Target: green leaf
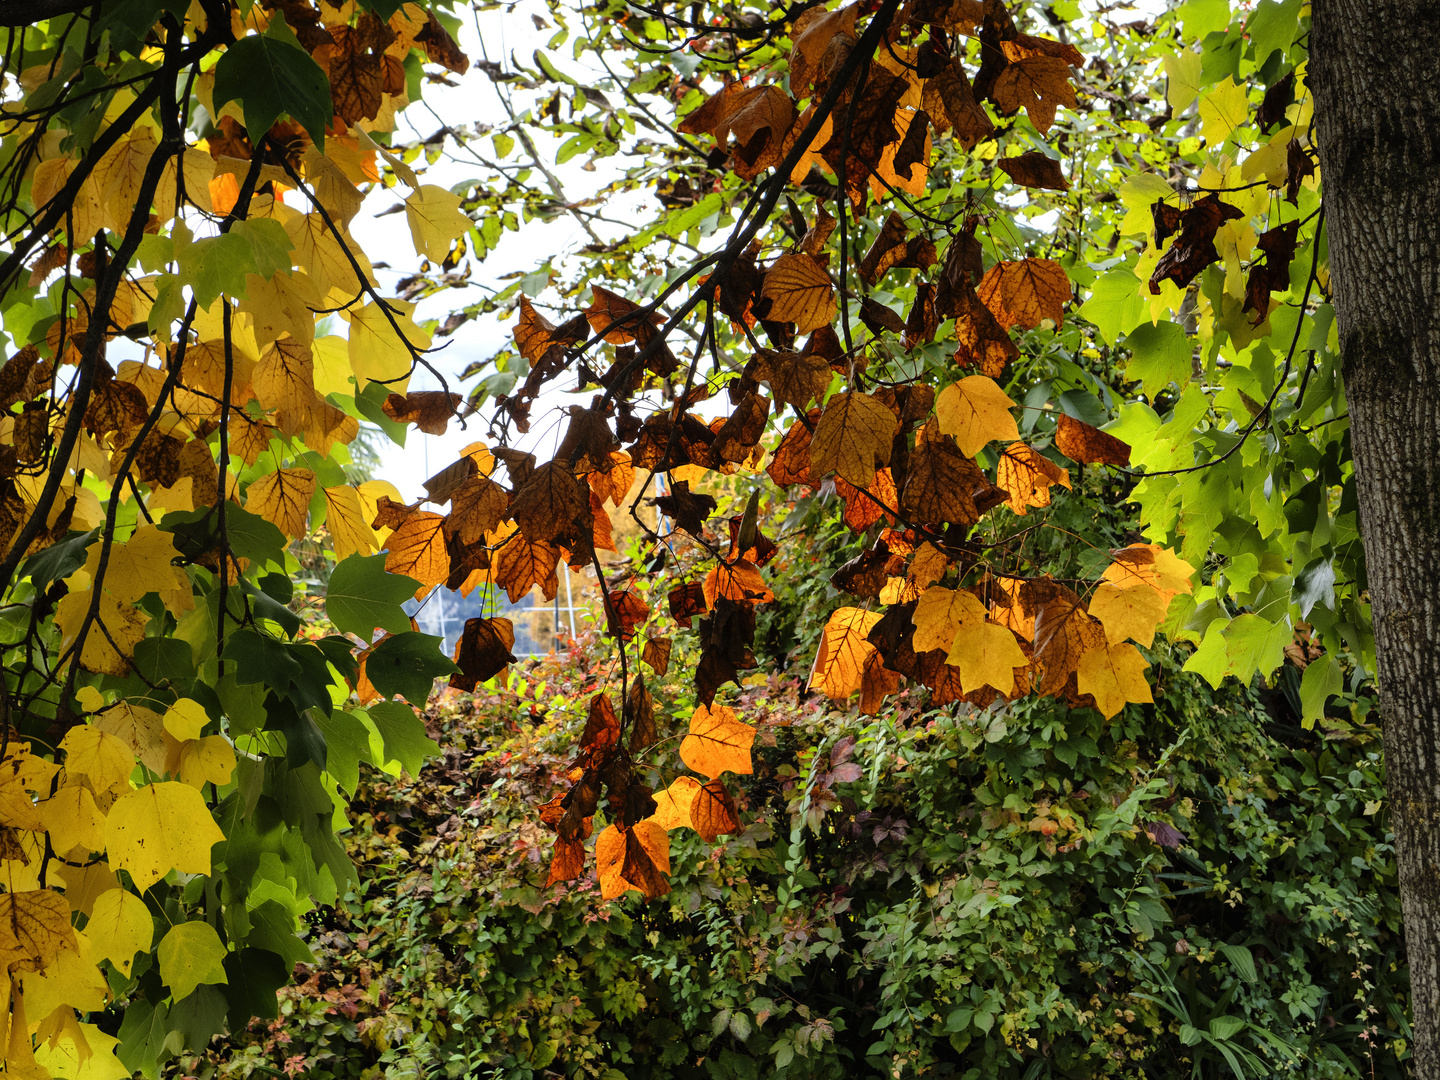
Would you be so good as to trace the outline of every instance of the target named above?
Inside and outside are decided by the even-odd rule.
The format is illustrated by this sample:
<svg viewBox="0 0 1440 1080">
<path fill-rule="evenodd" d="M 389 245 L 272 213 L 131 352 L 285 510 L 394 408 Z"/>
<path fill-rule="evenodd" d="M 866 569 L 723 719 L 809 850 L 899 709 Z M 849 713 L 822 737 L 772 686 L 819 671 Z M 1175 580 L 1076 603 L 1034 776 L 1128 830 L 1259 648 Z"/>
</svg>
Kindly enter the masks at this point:
<svg viewBox="0 0 1440 1080">
<path fill-rule="evenodd" d="M 324 768 L 344 790 L 353 794 L 358 786 L 360 761 L 372 763 L 369 727 L 355 714 L 338 710 L 327 717 L 322 714 L 312 714 L 314 723 L 323 735 L 327 751 Z"/>
<path fill-rule="evenodd" d="M 325 131 L 334 117 L 328 78 L 315 60 L 302 49 L 269 35 L 250 35 L 229 46 L 215 67 L 214 103 L 217 110 L 230 101 L 239 100 L 242 105 L 247 132 L 255 142 L 269 130 L 281 113 L 287 113 L 305 128 L 318 147 L 323 148 Z"/>
<path fill-rule="evenodd" d="M 258 566 L 271 564 L 284 568 L 287 539 L 275 524 L 228 502 L 225 506 L 225 535 L 234 554 Z M 218 510 L 211 507 L 201 507 L 191 511 L 176 511 L 166 514 L 159 527 L 174 534 L 177 548 L 183 556 L 192 560 L 218 547 L 220 542 L 220 523 Z"/>
<path fill-rule="evenodd" d="M 377 690 L 387 697 L 399 694 L 416 706 L 423 707 L 428 700 L 435 680 L 456 670 L 455 666 L 440 650 L 441 638 L 412 631 L 408 631 L 385 638 L 377 645 L 366 660 L 366 674 Z"/>
<path fill-rule="evenodd" d="M 164 1002 L 154 1004 L 138 994 L 125 1008 L 124 1018 L 118 1033 L 120 1044 L 115 1054 L 132 1073 L 140 1073 L 151 1080 L 158 1075 L 159 1065 L 168 1055 L 164 1047 L 169 1031 L 168 1008 Z"/>
<path fill-rule="evenodd" d="M 1091 290 L 1091 295 L 1079 309 L 1078 314 L 1095 325 L 1106 343 L 1114 345 L 1144 318 L 1147 306 L 1139 293 L 1140 283 L 1131 270 L 1123 267 L 1106 272 L 1096 280 Z"/>
<path fill-rule="evenodd" d="M 1342 691 L 1344 684 L 1343 673 L 1337 658 L 1329 652 L 1308 664 L 1301 679 L 1300 694 L 1302 725 L 1305 729 L 1309 729 L 1324 716 L 1324 707 L 1327 700 Z"/>
<path fill-rule="evenodd" d="M 233 232 L 192 241 L 188 227 L 177 222 L 173 235 L 176 260 L 180 276 L 191 287 L 198 307 L 207 308 L 223 293 L 236 297 L 244 297 L 246 275 L 260 272 L 251 246 L 243 236 Z"/>
<path fill-rule="evenodd" d="M 194 991 L 199 984 L 214 983 L 224 984 L 228 981 L 223 965 L 227 951 L 215 929 L 208 922 L 192 921 L 173 926 L 161 941 L 157 951 L 161 979 L 170 988 L 173 1000 L 178 1002 Z"/>
<path fill-rule="evenodd" d="M 1243 1020 L 1236 1017 L 1225 1016 L 1212 1019 L 1209 1024 L 1210 1034 L 1215 1038 L 1222 1041 L 1229 1041 L 1244 1028 L 1245 1024 Z"/>
<path fill-rule="evenodd" d="M 1183 389 L 1191 377 L 1192 344 L 1181 326 L 1173 322 L 1166 321 L 1155 324 L 1141 323 L 1126 336 L 1124 343 L 1133 352 L 1125 372 L 1127 379 L 1142 382 L 1145 395 L 1153 400 L 1171 383 Z"/>
<path fill-rule="evenodd" d="M 172 1035 L 178 1033 L 183 1041 L 184 1048 L 195 1053 L 202 1053 L 212 1038 L 225 1030 L 226 1015 L 229 1008 L 226 994 L 213 985 L 200 985 L 195 991 L 173 1005 L 169 1014 L 169 1023 Z"/>
<path fill-rule="evenodd" d="M 440 747 L 425 734 L 424 723 L 410 707 L 400 702 L 386 702 L 370 705 L 366 711 L 384 741 L 386 765 L 395 760 L 410 776 L 418 776 L 425 758 L 440 753 Z"/>
<path fill-rule="evenodd" d="M 1221 943 L 1216 946 L 1227 958 L 1244 981 L 1254 983 L 1258 977 L 1253 956 L 1250 950 L 1245 946 L 1226 944 Z"/>
<path fill-rule="evenodd" d="M 227 955 L 224 965 L 229 980 L 225 994 L 228 1004 L 228 1023 L 232 1031 L 242 1031 L 252 1018 L 273 1019 L 278 1018 L 278 1003 L 276 991 L 289 982 L 290 968 L 282 957 L 270 950 L 248 947 Z"/>
<path fill-rule="evenodd" d="M 1334 587 L 1336 576 L 1332 560 L 1321 556 L 1310 563 L 1295 577 L 1291 600 L 1300 607 L 1301 619 L 1307 619 L 1312 609 L 1318 604 L 1330 610 L 1335 609 L 1335 594 Z"/>
<path fill-rule="evenodd" d="M 314 963 L 314 957 L 308 945 L 295 935 L 296 921 L 293 915 L 277 900 L 266 900 L 249 912 L 251 928 L 245 940 L 247 945 L 267 950 L 280 956 L 288 969 L 297 963 Z"/>
<path fill-rule="evenodd" d="M 234 222 L 227 236 L 240 238 L 248 246 L 256 272 L 260 277 L 268 279 L 277 273 L 290 271 L 291 265 L 290 253 L 293 249 L 293 243 L 289 235 L 278 221 L 266 217 Z"/>
<path fill-rule="evenodd" d="M 1302 0 L 1260 0 L 1246 25 L 1246 33 L 1254 47 L 1253 60 L 1257 68 L 1263 67 L 1275 50 L 1288 50 L 1300 26 L 1300 15 Z"/>
<path fill-rule="evenodd" d="M 20 576 L 29 577 L 37 590 L 43 591 L 54 581 L 67 577 L 83 566 L 86 560 L 88 546 L 97 539 L 98 529 L 82 534 L 77 533 L 62 541 L 45 548 L 25 561 Z"/>
<path fill-rule="evenodd" d="M 301 676 L 304 668 L 280 640 L 247 627 L 233 632 L 226 637 L 223 655 L 225 659 L 235 663 L 235 681 L 240 685 L 258 683 L 266 685 L 283 694 L 287 692 L 293 680 Z"/>
<path fill-rule="evenodd" d="M 376 627 L 397 634 L 405 633 L 411 625 L 400 604 L 414 596 L 422 583 L 408 576 L 386 573 L 385 568 L 386 555 L 381 553 L 369 556 L 351 555 L 336 565 L 329 580 L 325 603 L 326 614 L 338 629 L 370 642 Z"/>
</svg>

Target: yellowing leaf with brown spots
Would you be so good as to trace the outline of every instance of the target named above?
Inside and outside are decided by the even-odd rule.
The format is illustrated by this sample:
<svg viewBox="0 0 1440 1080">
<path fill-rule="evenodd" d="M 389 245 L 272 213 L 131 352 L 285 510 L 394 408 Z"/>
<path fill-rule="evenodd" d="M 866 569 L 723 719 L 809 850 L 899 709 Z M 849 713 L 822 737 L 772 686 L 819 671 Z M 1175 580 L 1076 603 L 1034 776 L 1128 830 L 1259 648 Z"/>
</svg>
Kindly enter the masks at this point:
<svg viewBox="0 0 1440 1080">
<path fill-rule="evenodd" d="M 1077 684 L 1080 694 L 1092 694 L 1100 711 L 1108 718 L 1118 713 L 1127 702 L 1149 703 L 1154 700 L 1146 676 L 1148 665 L 1134 645 L 1127 643 L 1104 643 L 1086 652 L 1080 659 L 1077 669 Z"/>
<path fill-rule="evenodd" d="M 422 583 L 417 596 L 446 580 L 449 574 L 450 560 L 443 527 L 445 519 L 442 515 L 427 511 L 413 511 L 386 540 L 387 553 L 385 567 L 388 573 L 407 575 Z"/>
<path fill-rule="evenodd" d="M 294 539 L 304 535 L 310 502 L 316 487 L 316 475 L 308 469 L 291 468 L 278 470 L 252 482 L 246 494 L 245 509 L 250 513 L 272 522 L 288 537 Z"/>
<path fill-rule="evenodd" d="M 186 873 L 209 874 L 211 870 L 211 847 L 225 839 L 199 791 L 183 783 L 171 781 L 155 783 L 121 796 L 112 806 L 106 822 L 106 846 L 111 866 L 129 871 L 137 887 L 143 892 L 173 869 Z"/>
<path fill-rule="evenodd" d="M 1043 508 L 1051 504 L 1050 487 L 1057 484 L 1067 489 L 1071 488 L 1068 471 L 1025 443 L 1016 441 L 1002 451 L 997 468 L 996 486 L 1008 492 L 1007 506 L 1017 515 L 1025 516 L 1029 508 Z"/>
<path fill-rule="evenodd" d="M 894 435 L 900 424 L 896 416 L 881 400 L 864 393 L 849 391 L 832 396 L 816 427 L 810 443 L 810 474 L 817 479 L 833 471 L 858 488 L 868 488 L 879 468 L 889 464 Z"/>
<path fill-rule="evenodd" d="M 62 950 L 77 951 L 77 940 L 70 922 L 70 907 L 64 897 L 51 889 L 36 889 L 0 894 L 0 961 L 15 965 L 12 970 L 42 972 L 57 958 Z"/>
<path fill-rule="evenodd" d="M 1058 327 L 1063 323 L 1064 306 L 1072 297 L 1071 285 L 1061 265 L 1050 259 L 1028 259 L 998 262 L 987 271 L 976 289 L 978 296 L 1004 329 L 1018 325 L 1025 329 L 1031 329 L 1047 321 Z"/>
<path fill-rule="evenodd" d="M 1177 593 L 1191 593 L 1194 568 L 1169 549 L 1154 544 L 1135 544 L 1112 552 L 1114 561 L 1102 575 L 1102 581 L 1112 583 L 1119 588 L 1128 590 L 1137 586 L 1146 586 L 1159 592 L 1166 606 Z"/>
<path fill-rule="evenodd" d="M 834 700 L 843 700 L 862 687 L 866 662 L 875 649 L 865 638 L 881 617 L 880 613 L 843 606 L 832 613 L 822 633 L 807 688 L 821 692 Z"/>
<path fill-rule="evenodd" d="M 713 779 L 727 771 L 746 775 L 753 771 L 751 748 L 756 732 L 754 727 L 739 720 L 731 709 L 723 705 L 713 704 L 709 707 L 700 704 L 691 717 L 689 732 L 681 743 L 680 755 L 685 764 L 694 771 Z"/>
<path fill-rule="evenodd" d="M 941 432 L 954 437 L 961 452 L 972 458 L 988 443 L 995 440 L 1018 440 L 1019 432 L 1010 410 L 1015 404 L 991 378 L 983 375 L 971 375 L 941 390 L 935 401 L 935 415 Z"/>
<path fill-rule="evenodd" d="M 80 654 L 81 665 L 92 672 L 124 676 L 130 673 L 130 660 L 136 646 L 145 636 L 148 616 L 133 604 L 120 602 L 107 590 L 101 590 L 96 625 L 91 626 Z M 55 622 L 62 630 L 61 648 L 69 648 L 76 640 L 92 599 L 92 590 L 86 589 L 63 596 L 55 610 Z"/>
<path fill-rule="evenodd" d="M 795 323 L 799 333 L 807 333 L 831 322 L 837 313 L 834 287 L 828 274 L 813 257 L 802 253 L 793 253 L 780 256 L 766 273 L 760 294 L 772 301 L 766 318 L 772 321 Z"/>
</svg>

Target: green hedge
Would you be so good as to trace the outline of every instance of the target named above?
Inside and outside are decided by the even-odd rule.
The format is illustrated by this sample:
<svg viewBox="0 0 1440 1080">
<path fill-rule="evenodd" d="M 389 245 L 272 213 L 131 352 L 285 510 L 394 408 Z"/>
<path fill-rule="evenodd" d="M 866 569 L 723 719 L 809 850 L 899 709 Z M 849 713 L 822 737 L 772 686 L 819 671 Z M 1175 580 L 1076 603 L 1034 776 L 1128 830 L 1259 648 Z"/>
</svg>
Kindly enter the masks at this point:
<svg viewBox="0 0 1440 1080">
<path fill-rule="evenodd" d="M 1275 720 L 1248 691 L 1217 695 L 1167 665 L 1155 707 L 1131 707 L 1113 721 L 1045 699 L 998 712 L 922 711 L 922 698 L 907 696 L 876 720 L 836 713 L 781 679 L 746 690 L 736 708 L 760 726 L 755 775 L 737 781 L 752 825 L 712 850 L 687 831 L 672 833 L 673 892 L 659 902 L 601 904 L 592 885 L 542 890 L 551 841 L 532 809 L 561 788 L 577 714 L 593 690 L 586 665 L 567 658 L 512 680 L 515 692 L 452 701 L 435 734 L 448 751 L 414 783 L 371 777 L 357 796 L 350 845 L 366 887 L 313 927 L 317 964 L 282 999 L 282 1014 L 183 1064 L 191 1075 L 245 1076 L 257 1068 L 315 1077 L 482 1077 L 731 1078 L 1209 1076 L 1399 1077 L 1405 1074 L 1407 996 L 1393 851 L 1385 825 L 1379 743 L 1372 731 L 1318 735 Z M 685 716 L 685 702 L 660 687 L 659 700 Z"/>
</svg>

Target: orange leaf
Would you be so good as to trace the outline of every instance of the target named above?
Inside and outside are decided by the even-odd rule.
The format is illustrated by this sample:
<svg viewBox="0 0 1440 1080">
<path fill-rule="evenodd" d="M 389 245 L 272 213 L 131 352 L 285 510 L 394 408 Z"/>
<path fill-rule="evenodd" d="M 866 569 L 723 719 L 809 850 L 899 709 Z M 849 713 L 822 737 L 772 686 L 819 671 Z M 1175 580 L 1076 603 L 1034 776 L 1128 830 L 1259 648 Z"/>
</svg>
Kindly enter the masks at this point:
<svg viewBox="0 0 1440 1080">
<path fill-rule="evenodd" d="M 771 300 L 770 310 L 764 317 L 772 321 L 796 323 L 798 333 L 805 333 L 830 323 L 836 316 L 837 310 L 833 285 L 828 274 L 811 255 L 787 254 L 779 257 L 766 273 L 761 295 Z"/>
<path fill-rule="evenodd" d="M 702 784 L 691 776 L 682 776 L 676 778 L 668 788 L 655 796 L 657 809 L 648 820 L 668 831 L 678 827 L 692 827 L 692 808 Z"/>
<path fill-rule="evenodd" d="M 1130 460 L 1130 446 L 1090 425 L 1062 413 L 1058 419 L 1055 440 L 1055 444 L 1062 454 L 1080 463 L 1099 463 L 1127 467 Z"/>
<path fill-rule="evenodd" d="M 1060 264 L 1052 260 L 1027 258 L 1023 260 L 998 262 L 988 270 L 975 291 L 1003 328 L 1007 330 L 1016 325 L 1029 330 L 1048 321 L 1058 328 L 1063 322 L 1064 308 L 1073 295 L 1069 280 Z"/>
<path fill-rule="evenodd" d="M 876 650 L 866 639 L 870 631 L 881 618 L 881 614 L 843 606 L 832 613 L 822 633 L 807 688 L 824 693 L 834 701 L 847 698 L 861 688 L 866 660 Z"/>
<path fill-rule="evenodd" d="M 425 511 L 414 511 L 405 518 L 387 540 L 386 570 L 391 573 L 407 575 L 421 582 L 417 597 L 433 586 L 443 583 L 449 575 L 450 559 L 443 529 L 445 518 L 436 513 Z"/>
<path fill-rule="evenodd" d="M 691 823 L 704 841 L 713 843 L 719 835 L 732 833 L 740 831 L 740 824 L 734 801 L 717 778 L 695 790 L 691 807 Z"/>
<path fill-rule="evenodd" d="M 1025 516 L 1029 507 L 1048 507 L 1051 502 L 1049 487 L 1058 484 L 1070 490 L 1071 484 L 1067 470 L 1046 458 L 1038 451 L 1018 440 L 1002 451 L 997 468 L 997 486 L 1008 492 L 1007 504 L 1016 515 Z"/>
<path fill-rule="evenodd" d="M 725 771 L 749 775 L 753 770 L 750 748 L 756 733 L 755 727 L 738 720 L 731 709 L 723 705 L 699 705 L 692 715 L 688 734 L 681 743 L 680 754 L 686 765 L 695 771 L 712 778 L 717 778 Z"/>
</svg>

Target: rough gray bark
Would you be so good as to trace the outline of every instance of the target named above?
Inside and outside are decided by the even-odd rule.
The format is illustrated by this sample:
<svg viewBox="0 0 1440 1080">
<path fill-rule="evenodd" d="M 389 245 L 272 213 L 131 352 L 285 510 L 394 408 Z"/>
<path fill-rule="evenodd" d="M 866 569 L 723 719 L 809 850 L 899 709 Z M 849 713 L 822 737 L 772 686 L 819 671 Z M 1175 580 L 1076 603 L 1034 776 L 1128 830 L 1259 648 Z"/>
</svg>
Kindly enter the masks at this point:
<svg viewBox="0 0 1440 1080">
<path fill-rule="evenodd" d="M 1390 820 L 1395 833 L 1406 942 L 1412 977 L 1415 1075 L 1423 1080 L 1440 1080 L 1440 56 L 1435 43 L 1440 7 L 1434 0 L 1314 0 L 1308 83 L 1313 90 L 1332 279 L 1375 631 Z"/>
</svg>

